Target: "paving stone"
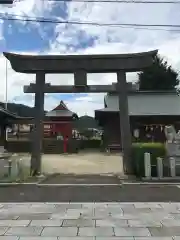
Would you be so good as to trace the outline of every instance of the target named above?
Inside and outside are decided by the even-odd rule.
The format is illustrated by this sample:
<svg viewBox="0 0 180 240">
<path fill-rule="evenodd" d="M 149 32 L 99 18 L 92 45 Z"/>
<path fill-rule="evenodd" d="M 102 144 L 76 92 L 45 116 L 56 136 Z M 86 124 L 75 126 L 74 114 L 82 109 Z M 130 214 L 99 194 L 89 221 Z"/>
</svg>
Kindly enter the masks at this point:
<svg viewBox="0 0 180 240">
<path fill-rule="evenodd" d="M 107 212 L 112 214 L 117 213 L 121 214 L 122 212 L 123 214 L 123 211 L 121 207 L 113 206 L 115 207 L 112 206 L 107 208 Z"/>
<path fill-rule="evenodd" d="M 180 236 L 180 227 L 163 227 L 161 228 L 149 228 L 149 230 L 152 236 L 159 237 L 166 237 L 171 236 L 169 237 L 174 236 Z"/>
<path fill-rule="evenodd" d="M 102 236 L 113 236 L 114 234 L 113 228 L 109 227 L 97 227 L 95 228 L 85 227 L 83 228 L 79 228 L 79 232 L 78 235 L 81 236 L 86 237 L 90 236 L 95 237 L 100 236 L 104 237 Z"/>
<path fill-rule="evenodd" d="M 169 214 L 171 215 L 173 219 L 180 220 L 180 214 L 178 213 L 172 213 L 174 214 Z"/>
<path fill-rule="evenodd" d="M 85 209 L 89 208 L 93 209 L 95 206 L 95 204 L 93 203 L 82 203 L 82 208 L 86 208 Z"/>
<path fill-rule="evenodd" d="M 129 227 L 127 228 L 114 228 L 115 236 L 120 236 L 124 237 L 128 236 L 126 237 L 130 236 L 134 237 L 136 236 L 140 236 L 144 237 L 151 236 L 150 232 L 149 232 L 148 228 L 139 228 L 141 227 L 133 228 Z"/>
<path fill-rule="evenodd" d="M 42 214 L 23 214 L 19 216 L 18 215 L 18 220 L 46 220 L 50 219 L 52 214 L 40 213 Z"/>
<path fill-rule="evenodd" d="M 0 220 L 0 226 L 11 227 L 25 227 L 29 225 L 30 224 L 30 220 Z"/>
<path fill-rule="evenodd" d="M 8 228 L 9 227 L 0 227 L 0 235 L 3 235 L 7 232 Z"/>
<path fill-rule="evenodd" d="M 85 209 L 81 209 L 80 213 L 80 217 L 86 219 L 95 219 L 94 209 L 92 208 L 83 208 Z"/>
<path fill-rule="evenodd" d="M 40 226 L 49 227 L 53 227 L 53 226 L 55 227 L 62 226 L 62 224 L 63 220 L 32 220 L 30 224 L 30 226 Z"/>
<path fill-rule="evenodd" d="M 150 236 L 152 237 L 135 237 L 134 240 L 171 240 L 174 238 L 170 237 L 154 237 Z"/>
<path fill-rule="evenodd" d="M 17 236 L 0 236 L 0 240 L 19 240 L 19 237 Z"/>
<path fill-rule="evenodd" d="M 69 204 L 65 204 L 62 206 L 68 209 L 81 209 L 82 208 L 82 204 L 78 203 L 71 203 Z"/>
<path fill-rule="evenodd" d="M 58 237 L 58 240 L 96 240 L 96 238 L 94 237 Z M 118 239 L 117 238 L 117 240 L 118 240 Z"/>
<path fill-rule="evenodd" d="M 71 219 L 77 219 L 81 216 L 79 214 L 73 215 L 68 215 L 65 213 L 61 214 L 63 213 L 59 213 L 55 214 L 52 214 L 50 218 L 52 220 L 56 220 Z"/>
<path fill-rule="evenodd" d="M 58 238 L 56 237 L 44 237 L 38 236 L 40 237 L 20 237 L 20 239 L 18 240 L 58 240 Z"/>
<path fill-rule="evenodd" d="M 161 222 L 163 226 L 168 227 L 173 226 L 171 227 L 175 226 L 173 227 L 179 226 L 180 228 L 180 218 L 179 220 L 175 219 L 163 219 Z"/>
<path fill-rule="evenodd" d="M 85 219 L 70 220 L 67 219 L 63 221 L 63 225 L 61 226 L 70 227 L 95 227 L 95 220 Z"/>
<path fill-rule="evenodd" d="M 134 204 L 135 208 L 162 208 L 162 206 L 158 204 L 154 203 L 136 203 Z"/>
<path fill-rule="evenodd" d="M 0 220 L 15 220 L 19 218 L 19 217 L 18 213 L 17 215 L 6 213 L 0 213 Z"/>
<path fill-rule="evenodd" d="M 96 240 L 134 240 L 134 238 L 132 237 L 117 237 L 113 236 L 115 237 L 96 237 Z"/>
<path fill-rule="evenodd" d="M 125 215 L 126 214 L 135 214 L 133 215 L 145 213 L 152 214 L 152 210 L 149 208 L 137 208 L 133 209 L 123 208 L 122 209 Z"/>
<path fill-rule="evenodd" d="M 147 219 L 142 219 L 144 220 L 128 220 L 128 225 L 131 227 L 162 227 L 162 225 L 160 221 L 156 221 Z"/>
<path fill-rule="evenodd" d="M 78 218 L 83 214 L 88 211 L 84 209 L 68 209 L 66 213 L 65 214 L 65 219 L 74 219 Z"/>
<path fill-rule="evenodd" d="M 36 236 L 40 235 L 43 229 L 42 227 L 13 227 L 9 228 L 7 232 L 6 231 L 5 235 L 18 236 Z"/>
<path fill-rule="evenodd" d="M 54 237 L 52 236 L 68 237 L 72 237 L 77 236 L 78 230 L 78 228 L 74 227 L 45 227 L 42 232 L 41 236 L 48 236 L 52 237 L 50 236 Z"/>
<path fill-rule="evenodd" d="M 102 209 L 104 208 L 97 208 L 99 209 L 95 209 L 94 214 L 94 218 L 96 219 L 100 219 L 105 218 L 111 215 L 110 211 L 106 208 Z M 121 214 L 122 214 L 122 210 L 121 212 L 118 213 Z"/>
<path fill-rule="evenodd" d="M 121 203 L 114 205 L 110 203 L 110 204 L 107 205 L 110 206 L 117 206 L 122 209 L 122 208 L 135 209 L 135 205 L 133 204 L 128 204 L 124 203 L 124 204 Z"/>
<path fill-rule="evenodd" d="M 20 237 L 20 239 L 18 240 L 58 240 L 58 238 L 56 237 L 44 237 L 38 236 L 40 237 Z"/>
<path fill-rule="evenodd" d="M 110 216 L 115 219 L 123 219 L 127 220 L 132 219 L 137 219 L 140 217 L 138 215 L 132 214 L 114 214 Z"/>
<path fill-rule="evenodd" d="M 96 220 L 96 227 L 128 227 L 128 225 L 127 220 L 118 219 L 120 220 L 114 219 L 110 219 L 111 218 L 107 219 L 104 219 Z"/>
</svg>

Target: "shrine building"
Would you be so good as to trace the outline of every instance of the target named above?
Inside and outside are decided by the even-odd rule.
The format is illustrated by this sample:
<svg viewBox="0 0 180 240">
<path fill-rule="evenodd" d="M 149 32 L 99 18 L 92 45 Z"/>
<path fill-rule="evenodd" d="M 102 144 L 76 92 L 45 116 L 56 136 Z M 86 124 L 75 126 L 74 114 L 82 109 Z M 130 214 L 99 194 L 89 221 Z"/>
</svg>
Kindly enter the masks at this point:
<svg viewBox="0 0 180 240">
<path fill-rule="evenodd" d="M 128 107 L 130 122 L 132 137 L 132 141 L 143 142 L 165 142 L 164 126 L 168 125 L 173 125 L 176 129 L 180 129 L 180 97 L 176 91 L 141 91 L 137 90 L 128 93 Z M 121 144 L 119 116 L 119 102 L 118 95 L 114 93 L 108 93 L 104 99 L 104 109 L 95 110 L 95 117 L 98 121 L 100 126 L 102 126 L 104 130 L 104 140 L 107 145 L 112 145 L 114 144 L 120 147 Z"/>
<path fill-rule="evenodd" d="M 52 110 L 46 113 L 44 120 L 44 134 L 50 136 L 55 136 L 59 135 L 63 137 L 63 138 L 66 137 L 71 138 L 72 136 L 73 125 L 73 121 L 78 119 L 78 118 L 77 114 L 69 110 L 63 101 L 60 101 L 60 104 Z"/>
</svg>

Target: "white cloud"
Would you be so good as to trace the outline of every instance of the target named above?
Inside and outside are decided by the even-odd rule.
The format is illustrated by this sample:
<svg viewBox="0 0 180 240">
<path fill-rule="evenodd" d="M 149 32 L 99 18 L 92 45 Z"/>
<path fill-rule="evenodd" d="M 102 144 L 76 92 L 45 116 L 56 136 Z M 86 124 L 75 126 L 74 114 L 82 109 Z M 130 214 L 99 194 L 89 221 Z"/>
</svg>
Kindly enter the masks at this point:
<svg viewBox="0 0 180 240">
<path fill-rule="evenodd" d="M 146 29 L 137 29 L 117 27 L 101 27 L 86 25 L 78 25 L 56 24 L 50 26 L 54 32 L 54 36 L 47 36 L 45 28 L 40 28 L 38 23 L 32 23 L 39 31 L 42 39 L 49 37 L 49 48 L 43 51 L 47 54 L 65 54 L 69 53 L 90 54 L 123 53 L 146 51 L 154 49 L 159 49 L 159 53 L 167 59 L 169 64 L 172 64 L 175 69 L 180 69 L 180 32 L 174 32 L 158 30 L 151 31 Z M 180 5 L 166 4 L 168 5 L 148 4 L 132 4 L 98 3 L 80 3 L 75 2 L 68 3 L 67 14 L 68 21 L 79 21 L 109 23 L 132 23 L 155 24 L 179 24 L 180 14 Z M 52 18 L 61 14 L 64 3 L 55 1 L 57 2 L 38 0 L 21 0 L 12 8 L 0 8 L 0 12 L 6 12 L 19 15 L 37 17 L 43 16 Z M 35 76 L 15 73 L 8 64 L 8 100 L 11 102 L 14 98 L 16 102 L 33 105 L 33 95 L 23 94 L 23 85 L 34 81 Z M 85 114 L 89 114 L 93 115 L 94 109 L 103 108 L 103 94 L 89 94 L 86 97 L 77 95 L 66 101 L 70 109 L 79 113 L 80 115 Z M 103 84 L 116 82 L 116 74 L 92 74 L 88 76 L 88 83 L 95 84 Z M 47 75 L 46 81 L 55 84 L 73 84 L 73 75 L 53 75 Z M 1 55 L 0 60 L 0 74 L 1 78 L 0 87 L 0 100 L 5 99 L 5 59 Z M 59 101 L 56 95 L 47 95 L 45 101 L 45 109 L 52 109 Z M 137 78 L 135 73 L 127 74 L 128 81 L 133 81 Z M 0 23 L 0 39 L 3 37 L 1 29 L 4 23 Z M 83 39 L 85 47 L 78 48 Z M 88 40 L 93 42 L 92 46 L 87 47 Z M 27 28 L 31 29 L 29 23 Z M 24 26 L 22 21 L 22 31 Z"/>
</svg>

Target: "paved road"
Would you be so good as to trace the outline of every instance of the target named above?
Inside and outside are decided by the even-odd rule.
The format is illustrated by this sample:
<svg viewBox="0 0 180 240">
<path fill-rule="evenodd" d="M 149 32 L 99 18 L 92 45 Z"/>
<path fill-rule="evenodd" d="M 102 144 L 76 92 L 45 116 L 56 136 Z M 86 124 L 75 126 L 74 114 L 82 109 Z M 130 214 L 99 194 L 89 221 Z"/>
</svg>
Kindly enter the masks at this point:
<svg viewBox="0 0 180 240">
<path fill-rule="evenodd" d="M 76 203 L 58 203 L 56 204 L 42 203 L 2 204 L 0 206 L 0 239 L 3 240 L 84 240 L 165 240 L 180 240 L 180 203 L 165 203 L 161 202 L 157 203 L 141 203 L 135 202 L 133 203 Z"/>
<path fill-rule="evenodd" d="M 8 186 L 0 187 L 0 202 L 63 202 L 114 202 L 112 201 L 119 202 L 170 202 L 168 201 L 176 202 L 180 200 L 180 188 L 175 186 L 157 185 L 115 185 L 107 186 L 109 185 L 99 186 L 61 186 L 52 186 L 22 185 L 15 186 Z"/>
</svg>

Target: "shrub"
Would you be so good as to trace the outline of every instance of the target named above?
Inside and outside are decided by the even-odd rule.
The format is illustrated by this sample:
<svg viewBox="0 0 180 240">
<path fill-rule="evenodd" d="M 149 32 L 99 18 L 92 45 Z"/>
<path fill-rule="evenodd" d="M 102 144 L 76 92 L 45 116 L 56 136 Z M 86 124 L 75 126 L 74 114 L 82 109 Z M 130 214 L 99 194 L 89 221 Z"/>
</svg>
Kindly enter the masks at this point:
<svg viewBox="0 0 180 240">
<path fill-rule="evenodd" d="M 144 153 L 150 153 L 151 157 L 152 175 L 152 176 L 157 175 L 156 170 L 157 161 L 157 157 L 164 157 L 166 152 L 165 147 L 165 145 L 161 143 L 133 143 L 132 148 L 132 157 L 134 168 L 135 174 L 138 176 L 142 177 L 145 175 L 144 170 Z"/>
</svg>

